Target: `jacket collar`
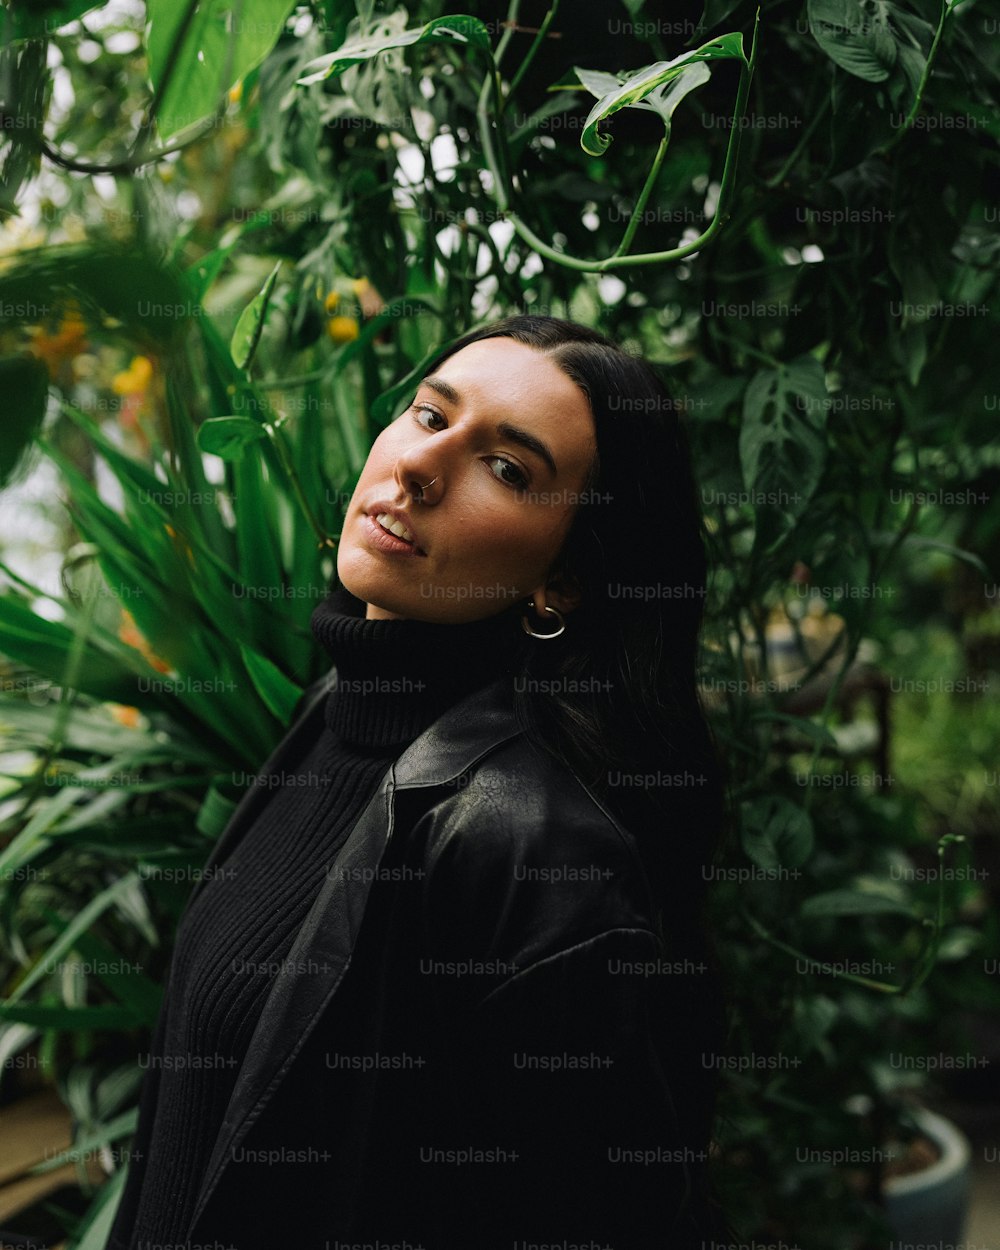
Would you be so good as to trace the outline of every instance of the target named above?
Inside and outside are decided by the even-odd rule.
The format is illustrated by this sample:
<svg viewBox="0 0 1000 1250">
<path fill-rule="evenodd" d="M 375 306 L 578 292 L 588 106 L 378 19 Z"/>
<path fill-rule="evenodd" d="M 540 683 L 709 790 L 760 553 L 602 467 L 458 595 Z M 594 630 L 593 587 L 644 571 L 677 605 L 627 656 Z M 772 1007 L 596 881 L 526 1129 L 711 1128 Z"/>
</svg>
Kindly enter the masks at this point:
<svg viewBox="0 0 1000 1250">
<path fill-rule="evenodd" d="M 394 829 L 396 790 L 447 784 L 501 743 L 522 733 L 513 712 L 509 679 L 500 678 L 461 700 L 418 736 L 388 769 L 339 854 L 341 873 L 328 874 L 288 953 L 289 964 L 302 960 L 323 971 L 303 977 L 276 976 L 257 1023 L 208 1166 L 189 1231 L 191 1236 L 234 1148 L 249 1129 L 333 997 L 350 962 L 373 881 Z M 248 826 L 267 787 L 257 781 L 275 772 L 321 725 L 323 701 L 331 686 L 333 671 L 307 690 L 298 719 L 234 812 L 206 865 L 206 869 L 230 851 Z M 190 897 L 203 887 L 205 876 Z"/>
<path fill-rule="evenodd" d="M 483 754 L 501 742 L 521 732 L 514 717 L 509 678 L 499 678 L 457 702 L 427 728 L 402 752 L 395 764 L 393 787 L 404 788 L 440 785 L 453 781 Z M 238 803 L 212 849 L 186 905 L 190 906 L 223 859 L 234 849 L 273 790 L 266 782 L 305 748 L 323 728 L 323 707 L 328 694 L 336 687 L 337 671 L 335 666 L 304 691 L 289 730 Z"/>
</svg>

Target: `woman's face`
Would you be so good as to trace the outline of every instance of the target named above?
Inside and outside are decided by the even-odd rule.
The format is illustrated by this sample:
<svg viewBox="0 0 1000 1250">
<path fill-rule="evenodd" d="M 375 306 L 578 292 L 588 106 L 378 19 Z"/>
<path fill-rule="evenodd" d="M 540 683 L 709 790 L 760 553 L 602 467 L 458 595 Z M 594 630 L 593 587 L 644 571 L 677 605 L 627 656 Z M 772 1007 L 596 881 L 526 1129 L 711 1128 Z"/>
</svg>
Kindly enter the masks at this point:
<svg viewBox="0 0 1000 1250">
<path fill-rule="evenodd" d="M 542 352 L 506 337 L 475 341 L 452 356 L 420 384 L 412 405 L 376 438 L 346 512 L 337 558 L 337 575 L 347 590 L 368 604 L 367 617 L 399 617 L 454 623 L 492 616 L 515 600 L 534 597 L 538 629 L 551 630 L 555 618 L 543 613 L 546 604 L 566 612 L 576 603 L 571 588 L 545 585 L 566 536 L 596 450 L 594 422 L 585 393 Z M 374 517 L 393 523 L 385 508 L 395 509 L 408 532 L 402 539 L 387 535 Z"/>
</svg>

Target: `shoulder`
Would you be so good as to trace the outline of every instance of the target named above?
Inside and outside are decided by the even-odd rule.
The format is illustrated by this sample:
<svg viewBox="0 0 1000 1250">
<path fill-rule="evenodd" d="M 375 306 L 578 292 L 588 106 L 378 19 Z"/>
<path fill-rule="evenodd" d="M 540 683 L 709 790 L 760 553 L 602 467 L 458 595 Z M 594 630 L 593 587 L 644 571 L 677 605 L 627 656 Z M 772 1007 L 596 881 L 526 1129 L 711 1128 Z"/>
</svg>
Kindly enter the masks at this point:
<svg viewBox="0 0 1000 1250">
<path fill-rule="evenodd" d="M 431 937 L 484 958 L 502 959 L 519 968 L 613 932 L 641 930 L 653 937 L 652 905 L 648 881 L 632 837 L 568 767 L 520 734 L 508 738 L 472 764 L 419 818 L 410 831 L 423 869 L 426 928 Z"/>
</svg>

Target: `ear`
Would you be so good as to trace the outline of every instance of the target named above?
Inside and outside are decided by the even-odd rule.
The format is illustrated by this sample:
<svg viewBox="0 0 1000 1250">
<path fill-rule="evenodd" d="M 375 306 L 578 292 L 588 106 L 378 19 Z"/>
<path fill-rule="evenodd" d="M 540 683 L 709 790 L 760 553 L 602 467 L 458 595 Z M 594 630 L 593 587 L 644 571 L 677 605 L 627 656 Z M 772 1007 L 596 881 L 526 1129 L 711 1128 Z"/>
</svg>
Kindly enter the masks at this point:
<svg viewBox="0 0 1000 1250">
<path fill-rule="evenodd" d="M 534 601 L 536 614 L 541 617 L 545 615 L 545 607 L 550 606 L 564 614 L 572 611 L 581 602 L 582 594 L 577 580 L 571 576 L 554 575 L 532 592 L 531 597 Z"/>
</svg>

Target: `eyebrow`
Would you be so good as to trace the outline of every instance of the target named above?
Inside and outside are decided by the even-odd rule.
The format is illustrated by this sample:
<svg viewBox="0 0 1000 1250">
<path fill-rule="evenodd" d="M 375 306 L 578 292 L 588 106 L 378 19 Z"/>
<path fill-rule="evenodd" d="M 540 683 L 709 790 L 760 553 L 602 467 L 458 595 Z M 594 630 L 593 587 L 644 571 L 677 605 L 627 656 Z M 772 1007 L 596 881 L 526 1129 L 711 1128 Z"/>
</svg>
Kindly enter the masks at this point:
<svg viewBox="0 0 1000 1250">
<path fill-rule="evenodd" d="M 540 439 L 526 430 L 506 421 L 501 421 L 496 425 L 497 432 L 512 442 L 517 444 L 532 452 L 545 462 L 553 476 L 558 476 L 558 469 L 553 456 L 547 445 Z M 448 402 L 457 405 L 461 402 L 460 393 L 449 383 L 439 376 L 432 374 L 422 380 L 421 385 L 428 386 Z"/>
</svg>

